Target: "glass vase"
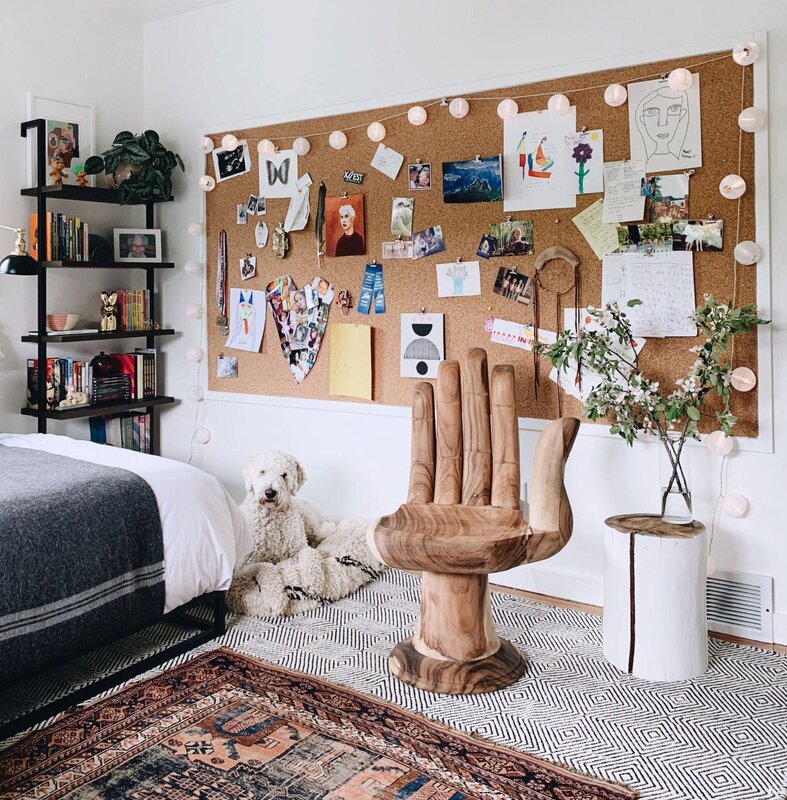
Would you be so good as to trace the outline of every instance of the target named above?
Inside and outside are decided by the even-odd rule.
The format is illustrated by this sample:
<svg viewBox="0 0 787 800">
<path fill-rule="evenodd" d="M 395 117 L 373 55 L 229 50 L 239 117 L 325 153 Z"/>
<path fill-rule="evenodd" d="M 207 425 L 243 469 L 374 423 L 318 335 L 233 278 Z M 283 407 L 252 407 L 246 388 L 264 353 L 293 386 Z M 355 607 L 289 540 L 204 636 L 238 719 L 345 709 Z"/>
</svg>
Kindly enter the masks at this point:
<svg viewBox="0 0 787 800">
<path fill-rule="evenodd" d="M 664 522 L 679 524 L 688 524 L 693 522 L 691 488 L 690 461 L 690 448 L 686 446 L 686 441 L 679 431 L 668 431 L 660 440 L 659 465 L 661 496 L 661 517 Z"/>
</svg>

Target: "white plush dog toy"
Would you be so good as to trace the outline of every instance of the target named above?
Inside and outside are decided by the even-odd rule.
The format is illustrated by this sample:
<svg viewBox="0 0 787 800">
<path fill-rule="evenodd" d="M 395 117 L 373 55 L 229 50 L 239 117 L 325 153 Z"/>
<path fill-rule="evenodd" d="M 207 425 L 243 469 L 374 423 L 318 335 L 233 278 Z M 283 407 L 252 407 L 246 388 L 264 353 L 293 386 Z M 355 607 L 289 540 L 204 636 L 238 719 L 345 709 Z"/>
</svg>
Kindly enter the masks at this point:
<svg viewBox="0 0 787 800">
<path fill-rule="evenodd" d="M 371 520 L 352 517 L 335 524 L 307 502 L 295 497 L 305 480 L 304 470 L 294 457 L 278 450 L 254 455 L 245 465 L 243 474 L 247 495 L 240 507 L 251 529 L 253 546 L 243 565 L 237 570 L 228 598 L 230 608 L 237 612 L 263 617 L 295 614 L 349 595 L 365 583 L 378 576 L 384 567 L 372 554 L 366 543 L 366 532 Z"/>
</svg>

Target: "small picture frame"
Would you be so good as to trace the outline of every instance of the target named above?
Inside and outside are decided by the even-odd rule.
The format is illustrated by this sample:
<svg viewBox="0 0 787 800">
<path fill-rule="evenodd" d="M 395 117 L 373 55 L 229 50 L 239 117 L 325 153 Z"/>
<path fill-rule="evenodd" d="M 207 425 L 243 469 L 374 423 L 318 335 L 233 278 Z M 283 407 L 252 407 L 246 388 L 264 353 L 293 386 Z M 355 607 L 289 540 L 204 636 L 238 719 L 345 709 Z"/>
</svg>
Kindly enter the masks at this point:
<svg viewBox="0 0 787 800">
<path fill-rule="evenodd" d="M 162 242 L 160 229 L 117 229 L 113 230 L 115 261 L 125 263 L 162 263 Z"/>
</svg>

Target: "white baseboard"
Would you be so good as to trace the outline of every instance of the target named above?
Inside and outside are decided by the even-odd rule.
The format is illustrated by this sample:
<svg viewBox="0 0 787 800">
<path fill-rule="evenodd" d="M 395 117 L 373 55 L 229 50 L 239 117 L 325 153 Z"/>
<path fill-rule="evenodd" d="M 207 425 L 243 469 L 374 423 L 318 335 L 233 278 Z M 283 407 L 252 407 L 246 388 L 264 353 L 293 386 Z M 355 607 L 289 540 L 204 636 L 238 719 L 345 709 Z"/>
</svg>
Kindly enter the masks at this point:
<svg viewBox="0 0 787 800">
<path fill-rule="evenodd" d="M 526 565 L 505 572 L 490 575 L 490 583 L 546 595 L 575 602 L 599 606 L 603 606 L 603 578 L 597 578 L 584 574 L 550 569 L 535 565 Z"/>
</svg>

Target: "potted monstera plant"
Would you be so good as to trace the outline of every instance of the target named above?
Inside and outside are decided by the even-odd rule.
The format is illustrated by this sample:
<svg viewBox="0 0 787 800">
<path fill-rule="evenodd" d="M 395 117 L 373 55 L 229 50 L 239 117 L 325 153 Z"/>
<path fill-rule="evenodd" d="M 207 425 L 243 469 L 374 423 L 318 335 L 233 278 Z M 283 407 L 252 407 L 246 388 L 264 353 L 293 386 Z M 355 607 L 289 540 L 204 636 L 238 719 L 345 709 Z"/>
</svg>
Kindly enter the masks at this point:
<svg viewBox="0 0 787 800">
<path fill-rule="evenodd" d="M 158 133 L 153 130 L 148 130 L 136 135 L 129 131 L 122 131 L 116 135 L 111 147 L 99 156 L 92 156 L 86 160 L 84 169 L 87 174 L 96 174 L 102 171 L 110 177 L 110 184 L 118 187 L 120 204 L 130 204 L 165 198 L 172 196 L 172 172 L 177 165 L 184 172 L 184 165 L 180 156 L 167 148 L 162 144 Z"/>
</svg>

